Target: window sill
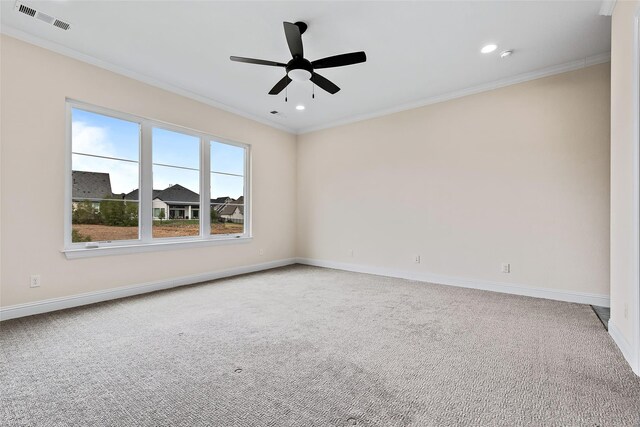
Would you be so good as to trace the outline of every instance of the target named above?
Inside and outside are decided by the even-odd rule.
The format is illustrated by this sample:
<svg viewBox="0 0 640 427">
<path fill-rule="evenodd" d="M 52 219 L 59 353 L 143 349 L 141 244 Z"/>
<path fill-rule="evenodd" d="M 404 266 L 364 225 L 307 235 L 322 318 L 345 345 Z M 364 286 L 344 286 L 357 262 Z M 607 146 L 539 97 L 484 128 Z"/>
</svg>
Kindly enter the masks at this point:
<svg viewBox="0 0 640 427">
<path fill-rule="evenodd" d="M 120 255 L 171 250 L 223 245 L 239 243 L 249 243 L 253 237 L 243 236 L 234 236 L 234 237 L 199 239 L 180 241 L 173 240 L 148 243 L 141 243 L 116 246 L 112 245 L 93 248 L 73 248 L 62 250 L 67 259 L 89 258 L 101 256 Z"/>
</svg>

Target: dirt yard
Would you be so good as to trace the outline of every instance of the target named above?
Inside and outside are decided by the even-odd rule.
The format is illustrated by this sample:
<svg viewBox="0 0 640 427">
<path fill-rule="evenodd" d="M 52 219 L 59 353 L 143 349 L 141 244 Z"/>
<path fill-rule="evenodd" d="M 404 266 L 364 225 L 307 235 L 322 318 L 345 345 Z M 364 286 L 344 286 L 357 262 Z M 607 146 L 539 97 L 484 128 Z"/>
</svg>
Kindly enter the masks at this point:
<svg viewBox="0 0 640 427">
<path fill-rule="evenodd" d="M 77 231 L 81 238 L 87 238 L 91 241 L 126 240 L 138 238 L 138 227 L 123 227 L 87 224 L 74 224 L 72 229 Z M 153 230 L 153 238 L 173 237 L 196 236 L 199 234 L 199 226 L 190 221 L 182 224 L 178 222 L 174 221 L 168 224 L 158 225 L 154 223 Z M 234 234 L 243 232 L 243 224 L 229 223 L 219 224 L 221 223 L 212 224 L 211 234 Z"/>
</svg>

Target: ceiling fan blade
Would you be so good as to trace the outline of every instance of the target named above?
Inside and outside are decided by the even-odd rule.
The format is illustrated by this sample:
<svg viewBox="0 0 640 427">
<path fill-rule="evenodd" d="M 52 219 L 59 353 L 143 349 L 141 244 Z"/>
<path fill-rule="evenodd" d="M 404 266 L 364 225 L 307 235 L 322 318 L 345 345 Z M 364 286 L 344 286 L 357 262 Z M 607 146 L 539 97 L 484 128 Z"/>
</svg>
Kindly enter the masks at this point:
<svg viewBox="0 0 640 427">
<path fill-rule="evenodd" d="M 314 72 L 311 77 L 310 81 L 331 94 L 337 93 L 341 89 L 339 87 L 327 79 L 320 75 Z"/>
<path fill-rule="evenodd" d="M 366 60 L 366 55 L 364 51 L 355 52 L 337 55 L 320 59 L 312 62 L 312 66 L 316 69 L 336 67 L 345 66 L 365 62 Z"/>
<path fill-rule="evenodd" d="M 286 75 L 270 90 L 269 95 L 276 95 L 278 94 L 287 87 L 292 80 L 288 75 Z"/>
<path fill-rule="evenodd" d="M 297 25 L 288 22 L 284 22 L 284 29 L 286 38 L 292 57 L 297 57 L 295 56 L 303 57 L 303 50 L 302 37 L 300 29 Z"/>
<path fill-rule="evenodd" d="M 253 64 L 271 66 L 286 67 L 286 64 L 281 63 L 272 61 L 257 59 L 241 57 L 234 56 L 230 56 L 231 61 L 248 63 Z"/>
</svg>

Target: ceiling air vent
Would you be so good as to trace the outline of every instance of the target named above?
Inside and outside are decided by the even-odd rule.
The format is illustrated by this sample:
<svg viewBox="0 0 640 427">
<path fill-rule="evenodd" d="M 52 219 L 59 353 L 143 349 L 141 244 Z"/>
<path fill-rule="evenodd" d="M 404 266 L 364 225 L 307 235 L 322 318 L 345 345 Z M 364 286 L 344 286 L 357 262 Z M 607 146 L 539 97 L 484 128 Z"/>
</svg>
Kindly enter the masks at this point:
<svg viewBox="0 0 640 427">
<path fill-rule="evenodd" d="M 19 4 L 19 9 L 18 7 L 19 12 L 26 14 L 32 17 L 34 17 L 36 13 L 36 10 L 26 6 L 22 4 Z"/>
<path fill-rule="evenodd" d="M 271 110 L 273 111 L 268 112 L 272 115 L 282 118 L 286 118 L 287 116 L 283 113 L 279 111 L 275 110 Z"/>
<path fill-rule="evenodd" d="M 37 10 L 31 7 L 27 6 L 19 1 L 17 1 L 15 7 L 17 11 L 24 14 L 37 19 L 51 25 L 64 30 L 69 30 L 71 25 L 69 23 L 47 14 Z"/>
<path fill-rule="evenodd" d="M 53 25 L 64 30 L 68 30 L 70 28 L 70 24 L 66 22 L 56 19 Z"/>
</svg>

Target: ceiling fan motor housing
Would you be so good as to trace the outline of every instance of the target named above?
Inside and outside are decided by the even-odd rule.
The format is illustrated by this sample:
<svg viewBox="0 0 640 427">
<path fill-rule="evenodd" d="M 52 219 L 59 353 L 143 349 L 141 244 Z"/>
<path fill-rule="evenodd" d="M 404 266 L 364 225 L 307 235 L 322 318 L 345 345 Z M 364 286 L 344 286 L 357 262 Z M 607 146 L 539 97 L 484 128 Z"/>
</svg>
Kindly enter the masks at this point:
<svg viewBox="0 0 640 427">
<path fill-rule="evenodd" d="M 287 74 L 293 81 L 306 81 L 310 79 L 312 75 L 313 71 L 313 67 L 311 63 L 304 58 L 300 57 L 295 57 L 287 64 L 286 69 Z"/>
</svg>

